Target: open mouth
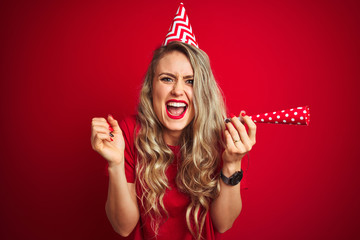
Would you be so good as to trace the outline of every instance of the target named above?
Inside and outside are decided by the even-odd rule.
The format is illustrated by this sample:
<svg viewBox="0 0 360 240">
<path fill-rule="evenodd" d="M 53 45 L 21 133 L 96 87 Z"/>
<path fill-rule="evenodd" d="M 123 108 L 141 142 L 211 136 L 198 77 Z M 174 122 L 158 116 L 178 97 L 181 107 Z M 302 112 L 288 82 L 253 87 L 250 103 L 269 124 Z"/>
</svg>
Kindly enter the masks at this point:
<svg viewBox="0 0 360 240">
<path fill-rule="evenodd" d="M 173 100 L 169 100 L 166 104 L 167 113 L 170 118 L 174 119 L 178 119 L 182 118 L 185 114 L 188 107 L 187 103 L 184 101 Z"/>
</svg>

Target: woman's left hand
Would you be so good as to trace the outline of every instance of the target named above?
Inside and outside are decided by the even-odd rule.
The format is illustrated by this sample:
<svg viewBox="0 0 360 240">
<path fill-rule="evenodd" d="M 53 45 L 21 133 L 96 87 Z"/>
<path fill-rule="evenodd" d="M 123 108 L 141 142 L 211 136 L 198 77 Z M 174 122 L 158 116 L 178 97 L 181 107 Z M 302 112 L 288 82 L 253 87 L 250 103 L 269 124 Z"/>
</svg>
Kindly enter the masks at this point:
<svg viewBox="0 0 360 240">
<path fill-rule="evenodd" d="M 256 126 L 249 116 L 245 115 L 245 111 L 241 111 L 242 117 L 244 121 L 244 124 L 240 121 L 236 116 L 231 116 L 230 122 L 226 123 L 227 130 L 225 130 L 225 140 L 226 146 L 225 150 L 222 155 L 223 164 L 238 165 L 245 154 L 249 152 L 252 148 L 256 142 Z M 248 133 L 244 125 L 245 124 L 248 126 Z"/>
</svg>

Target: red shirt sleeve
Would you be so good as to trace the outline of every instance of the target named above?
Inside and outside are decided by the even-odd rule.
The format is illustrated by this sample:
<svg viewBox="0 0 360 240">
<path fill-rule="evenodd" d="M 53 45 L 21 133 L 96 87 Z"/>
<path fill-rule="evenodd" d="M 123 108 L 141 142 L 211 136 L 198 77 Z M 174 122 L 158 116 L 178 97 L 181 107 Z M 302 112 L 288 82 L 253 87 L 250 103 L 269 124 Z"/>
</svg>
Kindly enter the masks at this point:
<svg viewBox="0 0 360 240">
<path fill-rule="evenodd" d="M 135 171 L 136 155 L 134 143 L 135 137 L 136 118 L 135 116 L 131 116 L 119 121 L 119 125 L 122 131 L 125 143 L 125 149 L 124 153 L 125 159 L 125 173 L 127 180 L 128 183 L 134 183 L 136 175 Z M 108 171 L 108 163 L 106 163 L 106 175 L 109 176 Z"/>
</svg>

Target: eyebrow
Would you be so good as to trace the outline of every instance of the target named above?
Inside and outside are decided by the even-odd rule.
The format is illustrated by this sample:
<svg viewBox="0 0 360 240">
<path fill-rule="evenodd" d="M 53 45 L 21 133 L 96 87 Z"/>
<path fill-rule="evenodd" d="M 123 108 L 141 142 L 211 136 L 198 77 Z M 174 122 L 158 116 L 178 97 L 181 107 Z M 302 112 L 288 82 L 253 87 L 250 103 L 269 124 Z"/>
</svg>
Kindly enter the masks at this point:
<svg viewBox="0 0 360 240">
<path fill-rule="evenodd" d="M 159 76 L 165 75 L 172 76 L 170 77 L 176 78 L 176 76 L 175 75 L 170 73 L 164 72 L 165 73 L 161 73 L 157 76 L 161 77 Z M 193 78 L 193 75 L 186 75 L 188 76 L 184 76 L 184 79 Z"/>
</svg>

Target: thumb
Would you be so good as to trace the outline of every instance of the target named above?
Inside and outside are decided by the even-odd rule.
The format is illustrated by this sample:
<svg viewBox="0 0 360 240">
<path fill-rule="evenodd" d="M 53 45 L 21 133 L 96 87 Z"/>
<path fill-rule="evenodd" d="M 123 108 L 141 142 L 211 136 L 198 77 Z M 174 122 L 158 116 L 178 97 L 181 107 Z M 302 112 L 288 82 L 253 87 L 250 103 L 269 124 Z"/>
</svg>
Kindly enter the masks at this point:
<svg viewBox="0 0 360 240">
<path fill-rule="evenodd" d="M 241 123 L 245 124 L 243 123 L 245 122 L 244 118 L 246 115 L 246 113 L 243 109 L 240 113 L 239 120 L 240 118 Z"/>
<path fill-rule="evenodd" d="M 114 119 L 114 117 L 110 114 L 108 114 L 108 121 L 110 125 L 114 130 L 115 133 L 117 133 L 121 132 L 121 130 L 118 124 L 118 121 Z"/>
</svg>

